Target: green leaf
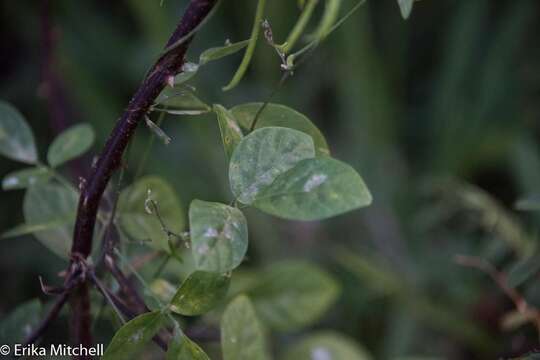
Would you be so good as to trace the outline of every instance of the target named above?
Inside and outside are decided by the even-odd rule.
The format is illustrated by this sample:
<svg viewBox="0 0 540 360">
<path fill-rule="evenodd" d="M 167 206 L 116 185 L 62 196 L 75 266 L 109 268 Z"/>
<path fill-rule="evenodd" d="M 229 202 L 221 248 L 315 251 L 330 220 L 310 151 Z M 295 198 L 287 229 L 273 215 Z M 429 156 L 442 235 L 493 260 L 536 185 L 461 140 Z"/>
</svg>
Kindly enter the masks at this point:
<svg viewBox="0 0 540 360">
<path fill-rule="evenodd" d="M 177 86 L 181 85 L 188 81 L 196 75 L 198 71 L 199 67 L 199 65 L 195 63 L 190 62 L 186 62 L 182 67 L 182 72 L 175 76 L 174 81 L 174 85 Z"/>
<path fill-rule="evenodd" d="M 1 343 L 10 345 L 23 343 L 25 340 L 37 326 L 41 318 L 41 314 L 42 306 L 38 299 L 34 299 L 20 305 L 11 312 L 2 318 L 0 322 L 0 335 Z"/>
<path fill-rule="evenodd" d="M 211 360 L 208 356 L 199 346 L 184 335 L 180 334 L 180 332 L 176 332 L 170 343 L 168 349 L 166 356 L 166 360 Z"/>
<path fill-rule="evenodd" d="M 71 127 L 58 135 L 48 149 L 47 158 L 48 162 L 52 167 L 56 167 L 79 156 L 88 150 L 93 144 L 95 137 L 94 129 L 88 124 L 80 124 Z"/>
<path fill-rule="evenodd" d="M 182 115 L 196 115 L 208 112 L 212 109 L 207 104 L 202 101 L 192 92 L 188 90 L 180 90 L 167 87 L 162 92 L 155 101 L 154 109 L 165 111 L 171 114 Z"/>
<path fill-rule="evenodd" d="M 347 164 L 331 158 L 325 157 L 303 160 L 291 169 L 277 177 L 273 183 L 259 192 L 253 205 L 264 212 L 283 218 L 297 220 L 320 220 L 362 207 L 369 205 L 372 201 L 372 197 L 367 187 L 358 173 Z"/>
<path fill-rule="evenodd" d="M 257 313 L 266 325 L 280 331 L 290 331 L 309 325 L 317 321 L 337 299 L 339 292 L 339 286 L 332 276 L 325 271 L 313 264 L 301 261 L 285 261 L 274 265 L 260 275 L 257 285 L 248 291 L 248 295 L 253 299 Z"/>
<path fill-rule="evenodd" d="M 516 202 L 515 207 L 516 209 L 524 211 L 536 211 L 540 210 L 540 195 L 535 194 L 522 199 L 520 199 Z"/>
<path fill-rule="evenodd" d="M 78 193 L 72 188 L 68 188 L 62 185 L 49 183 L 45 184 L 41 184 L 31 187 L 26 191 L 23 204 L 23 209 L 27 231 L 30 227 L 35 230 L 40 228 L 44 230 L 35 231 L 34 234 L 40 242 L 41 242 L 53 252 L 61 257 L 68 259 L 70 253 L 73 231 L 78 199 Z M 54 224 L 58 225 L 53 227 Z"/>
<path fill-rule="evenodd" d="M 299 161 L 315 157 L 315 152 L 312 137 L 296 130 L 280 127 L 265 127 L 254 131 L 243 139 L 235 149 L 231 158 L 229 168 L 229 176 L 232 192 L 239 201 L 248 205 L 254 202 L 261 191 L 272 184 L 277 177 L 295 166 Z"/>
<path fill-rule="evenodd" d="M 213 111 L 216 113 L 220 130 L 221 135 L 223 144 L 227 158 L 231 157 L 234 150 L 243 138 L 243 134 L 237 122 L 232 113 L 219 104 L 215 104 L 213 107 Z"/>
<path fill-rule="evenodd" d="M 191 316 L 204 314 L 209 311 L 225 298 L 230 282 L 230 274 L 221 274 L 213 272 L 195 271 L 184 281 L 170 302 L 170 310 L 181 315 Z"/>
<path fill-rule="evenodd" d="M 540 261 L 539 257 L 534 255 L 527 258 L 519 260 L 511 266 L 505 271 L 507 274 L 507 282 L 509 287 L 514 288 L 519 286 L 540 272 Z"/>
<path fill-rule="evenodd" d="M 245 40 L 238 42 L 224 45 L 224 46 L 210 48 L 203 52 L 200 56 L 199 65 L 203 65 L 211 61 L 214 61 L 233 54 L 241 50 L 247 46 L 250 40 Z"/>
<path fill-rule="evenodd" d="M 41 184 L 46 182 L 52 177 L 52 173 L 45 167 L 32 167 L 10 173 L 3 178 L 2 183 L 2 189 L 8 191 L 6 190 L 24 189 L 36 184 Z"/>
<path fill-rule="evenodd" d="M 171 283 L 164 279 L 155 279 L 150 285 L 150 289 L 155 296 L 164 303 L 168 303 L 172 299 L 176 292 L 176 289 Z"/>
<path fill-rule="evenodd" d="M 284 127 L 294 129 L 305 133 L 311 136 L 314 142 L 317 155 L 329 155 L 330 153 L 326 140 L 320 130 L 304 115 L 284 105 L 269 103 L 260 114 L 256 124 L 256 129 L 267 127 Z M 251 128 L 252 123 L 261 107 L 264 103 L 246 103 L 231 108 L 230 111 L 242 129 L 247 130 Z"/>
<path fill-rule="evenodd" d="M 158 310 L 153 312 L 145 313 L 134 318 L 122 326 L 116 333 L 104 353 L 102 360 L 113 360 L 134 359 L 136 355 L 139 355 L 146 344 L 155 336 L 165 323 L 166 316 Z"/>
<path fill-rule="evenodd" d="M 191 204 L 189 212 L 190 230 L 191 235 L 192 251 L 197 269 L 222 273 L 229 271 L 237 267 L 242 261 L 246 253 L 248 244 L 248 236 L 247 223 L 243 214 L 239 209 L 218 203 L 195 200 Z"/>
<path fill-rule="evenodd" d="M 145 202 L 149 198 L 156 202 L 159 212 L 161 218 L 169 230 L 179 234 L 184 228 L 185 223 L 184 214 L 174 190 L 166 181 L 161 178 L 153 176 L 147 176 L 141 178 L 135 183 L 123 190 L 120 195 L 118 204 L 120 225 L 125 232 L 134 239 L 142 241 L 147 241 L 151 240 L 151 244 L 154 248 L 162 250 L 169 251 L 168 240 L 168 236 L 163 230 L 156 214 L 149 214 L 145 208 Z M 150 189 L 150 196 L 148 192 Z"/>
<path fill-rule="evenodd" d="M 38 157 L 34 137 L 31 130 L 26 121 L 20 112 L 8 103 L 0 101 L 0 154 L 13 160 L 31 164 L 36 164 Z"/>
<path fill-rule="evenodd" d="M 368 360 L 373 358 L 369 354 L 351 339 L 338 333 L 330 331 L 322 331 L 311 335 L 305 338 L 287 350 L 281 360 L 308 360 L 317 359 L 340 360 Z"/>
<path fill-rule="evenodd" d="M 401 14 L 404 19 L 407 19 L 410 15 L 412 11 L 414 2 L 414 0 L 397 0 L 398 4 L 400 8 Z"/>
<path fill-rule="evenodd" d="M 71 222 L 72 219 L 66 218 L 64 219 L 58 219 L 38 224 L 21 224 L 7 231 L 2 234 L 2 238 L 8 238 L 26 235 L 42 231 L 55 229 L 62 226 L 67 225 Z"/>
<path fill-rule="evenodd" d="M 221 322 L 221 341 L 223 356 L 223 360 L 269 360 L 267 345 L 263 328 L 258 319 L 252 304 L 247 296 L 242 295 L 235 298 L 227 307 L 223 315 Z"/>
</svg>

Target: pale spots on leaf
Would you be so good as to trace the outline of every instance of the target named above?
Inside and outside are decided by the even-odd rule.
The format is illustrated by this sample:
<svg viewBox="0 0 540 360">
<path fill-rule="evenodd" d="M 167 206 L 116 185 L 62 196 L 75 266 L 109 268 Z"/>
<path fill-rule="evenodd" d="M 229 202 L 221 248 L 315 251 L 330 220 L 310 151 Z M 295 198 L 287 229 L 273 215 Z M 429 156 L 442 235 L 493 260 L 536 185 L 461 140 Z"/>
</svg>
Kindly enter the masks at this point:
<svg viewBox="0 0 540 360">
<path fill-rule="evenodd" d="M 130 337 L 128 340 L 130 342 L 135 343 L 139 342 L 143 339 L 144 333 L 144 332 L 142 329 L 136 332 L 132 335 Z"/>
<path fill-rule="evenodd" d="M 205 237 L 209 238 L 213 238 L 218 236 L 218 231 L 214 228 L 210 227 L 208 228 L 207 228 L 203 235 Z"/>
<path fill-rule="evenodd" d="M 305 192 L 309 192 L 323 184 L 326 180 L 327 180 L 328 176 L 324 174 L 314 174 L 306 181 L 303 187 L 303 191 Z"/>
<path fill-rule="evenodd" d="M 201 244 L 201 245 L 197 247 L 197 252 L 201 255 L 207 254 L 210 249 L 208 245 L 206 244 Z"/>
<path fill-rule="evenodd" d="M 329 350 L 325 348 L 321 347 L 317 347 L 312 350 L 311 355 L 311 360 L 332 360 L 332 356 Z"/>
</svg>

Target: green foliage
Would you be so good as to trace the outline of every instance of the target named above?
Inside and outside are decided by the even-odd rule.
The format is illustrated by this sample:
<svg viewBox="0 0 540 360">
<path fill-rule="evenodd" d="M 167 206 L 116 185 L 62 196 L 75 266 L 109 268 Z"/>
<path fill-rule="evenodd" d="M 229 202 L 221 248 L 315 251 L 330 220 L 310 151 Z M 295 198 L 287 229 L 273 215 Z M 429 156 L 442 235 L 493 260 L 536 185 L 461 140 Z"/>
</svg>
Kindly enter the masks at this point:
<svg viewBox="0 0 540 360">
<path fill-rule="evenodd" d="M 222 273 L 232 270 L 240 264 L 247 250 L 248 242 L 248 233 L 246 219 L 240 210 L 223 204 L 194 200 L 190 206 L 189 214 L 191 235 L 192 251 L 197 269 Z"/>
<path fill-rule="evenodd" d="M 134 318 L 125 324 L 116 332 L 109 345 L 108 345 L 102 358 L 104 360 L 124 360 L 133 359 L 135 355 L 140 354 L 142 349 L 145 347 L 163 326 L 166 319 L 165 314 L 160 311 L 145 313 Z"/>
<path fill-rule="evenodd" d="M 371 358 L 365 350 L 361 348 L 350 339 L 338 333 L 327 331 L 314 333 L 308 336 L 287 350 L 285 354 L 281 359 L 284 360 L 304 360 L 321 359 L 344 360 L 369 360 Z"/>
<path fill-rule="evenodd" d="M 315 265 L 307 262 L 299 261 L 286 261 L 273 264 L 270 268 L 258 275 L 258 281 L 250 288 L 246 292 L 253 301 L 258 314 L 264 323 L 273 328 L 280 331 L 289 331 L 298 329 L 312 324 L 320 318 L 335 302 L 339 293 L 339 286 L 332 276 Z"/>
<path fill-rule="evenodd" d="M 280 127 L 265 127 L 254 131 L 243 139 L 238 145 L 232 155 L 229 167 L 229 176 L 232 192 L 239 201 L 245 204 L 252 204 L 263 189 L 271 184 L 277 177 L 293 167 L 301 160 L 315 157 L 313 141 L 311 137 L 299 131 Z"/>
<path fill-rule="evenodd" d="M 53 167 L 56 167 L 79 156 L 88 150 L 94 142 L 95 135 L 91 126 L 87 124 L 78 124 L 66 130 L 56 137 L 48 149 L 47 158 L 48 163 Z"/>
<path fill-rule="evenodd" d="M 164 180 L 158 177 L 152 176 L 146 176 L 141 178 L 133 184 L 122 191 L 118 200 L 119 222 L 123 230 L 131 237 L 137 240 L 149 242 L 151 246 L 157 249 L 168 251 L 170 250 L 168 233 L 163 228 L 159 219 L 160 217 L 169 230 L 179 234 L 185 227 L 184 213 L 177 196 L 172 187 Z M 150 207 L 148 201 L 154 201 L 159 212 L 156 214 L 154 209 Z"/>
<path fill-rule="evenodd" d="M 32 168 L 27 168 L 13 172 L 5 176 L 2 181 L 2 189 L 7 191 L 8 190 L 24 189 L 34 185 L 39 184 L 45 183 L 54 175 L 45 167 L 30 167 Z"/>
<path fill-rule="evenodd" d="M 211 110 L 209 106 L 197 97 L 192 91 L 185 89 L 179 89 L 167 87 L 162 92 L 155 101 L 154 109 L 164 111 L 171 114 L 178 115 L 198 115 L 209 112 Z"/>
<path fill-rule="evenodd" d="M 170 309 L 174 312 L 183 315 L 191 316 L 203 314 L 215 307 L 218 303 L 224 299 L 228 289 L 230 281 L 230 274 L 220 274 L 212 272 L 196 271 L 190 275 L 182 284 L 170 302 Z"/>
<path fill-rule="evenodd" d="M 227 158 L 230 159 L 235 148 L 239 144 L 243 137 L 243 133 L 235 117 L 231 112 L 220 105 L 216 104 L 213 108 L 213 110 L 216 114 L 217 117 L 223 144 Z"/>
<path fill-rule="evenodd" d="M 6 102 L 0 101 L 0 154 L 16 161 L 31 164 L 35 164 L 38 159 L 36 147 L 32 132 L 21 113 L 16 109 Z"/>
<path fill-rule="evenodd" d="M 221 343 L 224 360 L 269 360 L 267 345 L 264 330 L 258 319 L 253 306 L 248 297 L 241 295 L 236 298 L 228 305 L 223 314 L 221 321 Z"/>
<path fill-rule="evenodd" d="M 22 344 L 39 323 L 41 315 L 42 309 L 41 303 L 36 299 L 18 305 L 11 313 L 4 316 L 0 322 L 0 337 L 2 344 Z"/>
<path fill-rule="evenodd" d="M 414 0 L 397 0 L 400 8 L 401 14 L 404 19 L 407 19 L 410 15 L 412 11 L 414 3 Z"/>
<path fill-rule="evenodd" d="M 314 143 L 317 156 L 325 155 L 329 155 L 330 151 L 326 140 L 320 130 L 304 115 L 291 108 L 284 105 L 270 103 L 265 106 L 263 110 L 258 116 L 255 129 L 266 127 L 284 127 L 294 129 L 305 133 L 312 136 Z M 248 103 L 239 105 L 230 108 L 230 111 L 240 126 L 245 131 L 249 131 L 255 118 L 263 105 L 263 103 Z"/>
<path fill-rule="evenodd" d="M 232 55 L 246 47 L 249 43 L 249 39 L 235 43 L 230 43 L 223 46 L 210 48 L 204 51 L 200 56 L 199 65 L 203 65 L 209 62 L 221 59 L 221 58 Z"/>
<path fill-rule="evenodd" d="M 166 356 L 166 360 L 211 360 L 206 354 L 197 344 L 190 340 L 187 336 L 183 335 L 177 330 L 170 343 Z"/>
<path fill-rule="evenodd" d="M 352 167 L 337 160 L 329 158 L 315 158 L 301 161 L 294 167 L 278 176 L 271 185 L 260 191 L 254 203 L 256 207 L 270 214 L 288 219 L 303 220 L 318 220 L 330 217 L 361 207 L 369 205 L 372 200 L 371 194 L 361 178 Z"/>
</svg>

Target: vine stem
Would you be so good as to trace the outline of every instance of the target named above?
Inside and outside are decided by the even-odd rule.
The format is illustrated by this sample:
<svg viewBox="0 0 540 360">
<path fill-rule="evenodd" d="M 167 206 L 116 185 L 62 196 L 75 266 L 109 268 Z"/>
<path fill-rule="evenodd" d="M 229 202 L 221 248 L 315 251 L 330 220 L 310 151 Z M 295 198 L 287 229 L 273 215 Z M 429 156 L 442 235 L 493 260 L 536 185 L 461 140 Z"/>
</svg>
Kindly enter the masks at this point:
<svg viewBox="0 0 540 360">
<path fill-rule="evenodd" d="M 106 187 L 113 174 L 121 164 L 122 157 L 127 145 L 140 121 L 149 110 L 155 99 L 167 84 L 169 79 L 180 73 L 185 62 L 185 54 L 194 35 L 193 31 L 203 22 L 216 4 L 216 0 L 191 0 L 179 24 L 166 44 L 166 49 L 189 34 L 187 39 L 177 46 L 165 51 L 151 68 L 112 131 L 80 194 L 71 252 L 72 259 L 68 274 L 76 270 L 78 262 L 87 258 L 90 254 L 92 247 L 92 240 L 98 209 Z M 83 283 L 72 295 L 73 314 L 72 321 L 74 337 L 73 341 L 77 344 L 88 344 L 92 343 L 90 328 L 91 322 L 86 320 L 90 317 L 89 297 L 87 284 Z"/>
</svg>

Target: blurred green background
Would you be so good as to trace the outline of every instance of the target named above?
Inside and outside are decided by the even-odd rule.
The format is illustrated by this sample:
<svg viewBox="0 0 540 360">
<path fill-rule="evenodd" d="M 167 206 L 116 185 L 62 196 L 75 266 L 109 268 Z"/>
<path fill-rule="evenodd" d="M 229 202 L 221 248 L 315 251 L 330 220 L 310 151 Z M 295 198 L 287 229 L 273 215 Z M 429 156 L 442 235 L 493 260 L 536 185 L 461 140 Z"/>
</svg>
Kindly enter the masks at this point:
<svg viewBox="0 0 540 360">
<path fill-rule="evenodd" d="M 271 100 L 304 112 L 325 134 L 334 156 L 353 165 L 361 173 L 374 195 L 373 206 L 326 221 L 305 223 L 278 220 L 253 210 L 247 213 L 250 226 L 250 248 L 247 260 L 237 273 L 288 258 L 311 259 L 333 273 L 341 281 L 342 291 L 339 301 L 314 328 L 332 328 L 351 336 L 377 359 L 393 359 L 403 356 L 449 359 L 492 359 L 516 356 L 538 348 L 538 332 L 531 324 L 509 326 L 504 321 L 515 307 L 490 278 L 477 270 L 461 267 L 453 260 L 456 254 L 476 255 L 491 261 L 502 271 L 510 272 L 530 257 L 536 261 L 537 235 L 540 218 L 536 212 L 517 212 L 513 206 L 520 197 L 540 191 L 539 107 L 540 87 L 540 2 L 533 0 L 423 0 L 416 3 L 410 20 L 402 20 L 395 0 L 371 0 L 323 43 Z M 188 1 L 165 0 L 161 7 L 158 0 L 88 1 L 57 0 L 53 1 L 5 1 L 0 4 L 0 97 L 14 104 L 26 116 L 34 131 L 42 154 L 59 130 L 76 123 L 89 122 L 98 135 L 93 153 L 97 153 L 149 66 L 154 62 Z M 228 189 L 227 166 L 214 115 L 167 117 L 162 127 L 174 139 L 168 147 L 156 142 L 144 173 L 161 175 L 173 184 L 186 209 L 192 198 L 229 202 L 232 198 Z M 3 239 L 0 254 L 0 313 L 6 313 L 22 301 L 37 297 L 48 299 L 39 289 L 38 275 L 53 282 L 66 265 L 31 237 Z M 260 40 L 249 73 L 235 90 L 223 93 L 220 88 L 229 81 L 240 59 L 239 54 L 206 66 L 192 82 L 200 99 L 230 107 L 245 102 L 266 100 L 280 78 L 279 60 L 273 49 Z M 195 61 L 203 49 L 248 38 L 256 1 L 225 1 L 197 36 L 187 57 Z M 299 13 L 295 1 L 274 1 L 268 3 L 266 15 L 278 40 L 284 39 Z M 22 222 L 22 191 L 1 192 L 0 225 L 2 232 Z M 131 149 L 126 178 L 131 181 L 150 132 L 141 125 Z M 540 304 L 540 289 L 536 272 L 532 272 L 516 287 L 532 306 Z M 86 175 L 93 156 L 88 156 L 64 169 L 67 176 Z M 64 339 L 67 330 L 60 320 L 48 335 L 49 341 Z M 19 168 L 19 164 L 0 158 L 0 176 Z M 281 334 L 273 339 L 277 348 L 299 334 Z M 342 8 L 348 9 L 356 2 L 345 0 Z"/>
</svg>

